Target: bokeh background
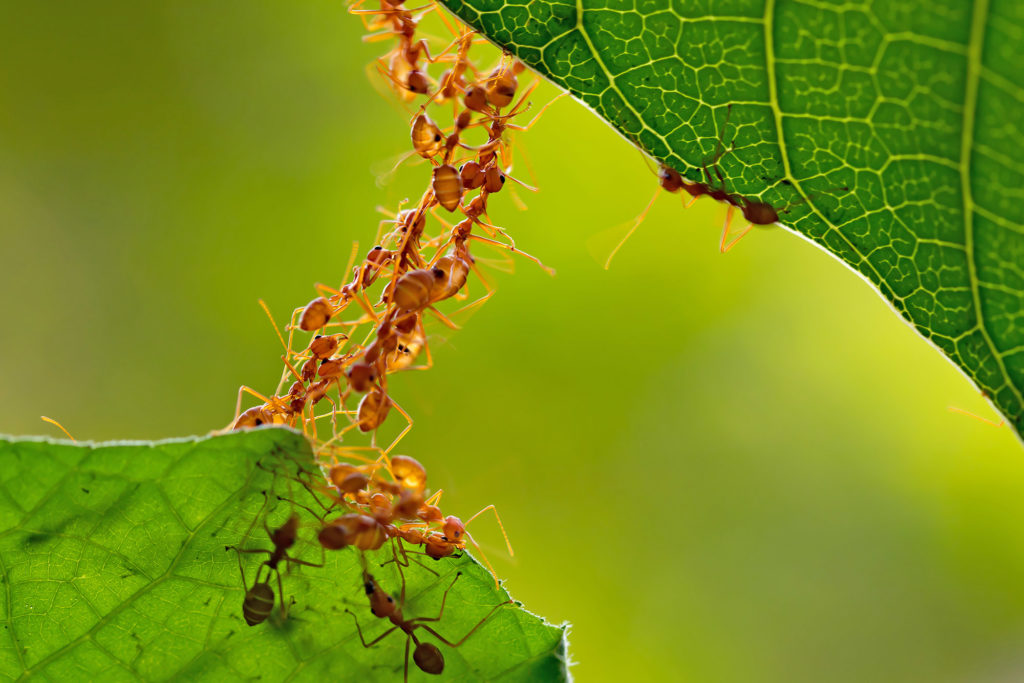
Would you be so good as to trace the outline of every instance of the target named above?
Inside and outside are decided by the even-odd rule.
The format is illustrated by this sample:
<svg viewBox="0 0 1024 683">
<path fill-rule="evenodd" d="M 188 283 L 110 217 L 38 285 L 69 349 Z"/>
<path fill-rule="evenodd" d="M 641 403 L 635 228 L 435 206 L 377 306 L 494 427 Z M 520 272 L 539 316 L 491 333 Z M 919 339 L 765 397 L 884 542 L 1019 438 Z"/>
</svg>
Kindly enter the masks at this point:
<svg viewBox="0 0 1024 683">
<path fill-rule="evenodd" d="M 716 250 L 723 209 L 705 201 L 684 212 L 676 197 L 663 197 L 607 273 L 599 264 L 619 226 L 644 208 L 656 183 L 638 153 L 580 105 L 563 98 L 521 141 L 542 189 L 521 213 L 502 195 L 492 202 L 492 218 L 558 271 L 553 279 L 523 260 L 514 275 L 494 273 L 499 293 L 457 332 L 433 329 L 434 369 L 396 377 L 391 386 L 417 423 L 401 449 L 425 462 L 449 509 L 464 516 L 496 503 L 516 547 L 515 559 L 505 558 L 492 521 L 473 524 L 513 594 L 548 619 L 572 621 L 571 648 L 578 680 L 793 681 L 1024 681 L 1024 455 L 1012 433 L 948 411 L 950 405 L 995 417 L 960 373 L 907 327 L 864 282 L 815 247 L 782 230 L 757 230 L 725 257 Z M 383 207 L 420 196 L 427 167 L 406 166 L 381 188 L 376 176 L 408 148 L 408 116 L 371 86 L 365 72 L 382 45 L 361 43 L 362 25 L 336 0 L 297 3 L 98 0 L 90 3 L 0 2 L 0 432 L 58 435 L 39 415 L 55 416 L 79 439 L 157 438 L 205 433 L 230 421 L 239 384 L 272 391 L 279 373 L 279 345 L 256 300 L 263 297 L 280 319 L 311 298 L 316 281 L 338 283 L 353 240 L 369 245 Z M 534 99 L 538 103 L 555 94 L 546 84 Z"/>
</svg>

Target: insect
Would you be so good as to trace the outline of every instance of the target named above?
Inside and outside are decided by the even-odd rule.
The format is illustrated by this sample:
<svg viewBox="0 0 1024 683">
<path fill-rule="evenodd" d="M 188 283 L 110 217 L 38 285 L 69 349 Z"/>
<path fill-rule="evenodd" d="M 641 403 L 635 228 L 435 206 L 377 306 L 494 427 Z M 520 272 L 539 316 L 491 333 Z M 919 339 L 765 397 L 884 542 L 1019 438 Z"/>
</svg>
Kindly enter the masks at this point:
<svg viewBox="0 0 1024 683">
<path fill-rule="evenodd" d="M 274 328 L 283 349 L 281 380 L 273 393 L 240 387 L 233 428 L 277 424 L 302 428 L 329 469 L 329 479 L 306 482 L 323 510 L 318 513 L 293 501 L 293 509 L 304 508 L 318 518 L 321 549 L 374 549 L 390 539 L 401 549 L 403 541 L 434 560 L 450 557 L 476 542 L 465 529 L 482 511 L 465 522 L 439 509 L 440 491 L 428 494 L 424 465 L 406 456 L 391 455 L 400 439 L 412 428 L 412 420 L 388 390 L 396 371 L 431 367 L 428 328 L 432 317 L 455 330 L 456 324 L 447 317 L 483 303 L 493 291 L 470 250 L 481 242 L 509 252 L 522 253 L 506 230 L 492 223 L 486 211 L 491 195 L 510 196 L 520 182 L 511 173 L 511 132 L 529 129 L 517 124 L 530 107 L 529 98 L 537 82 L 524 79 L 524 66 L 505 55 L 493 71 L 479 71 L 470 54 L 479 41 L 472 30 L 450 28 L 455 39 L 439 53 L 434 38 L 424 38 L 417 27 L 429 9 L 404 0 L 379 0 L 379 10 L 357 0 L 352 8 L 373 33 L 367 41 L 390 40 L 389 52 L 376 62 L 404 102 L 423 102 L 416 111 L 409 110 L 410 157 L 424 158 L 432 169 L 420 199 L 377 224 L 372 249 L 361 251 L 354 244 L 340 283 L 316 284 L 314 299 L 293 310 L 288 326 Z M 265 554 L 250 584 L 242 571 L 247 596 L 242 610 L 248 623 L 261 623 L 271 616 L 276 600 L 285 614 L 281 567 L 305 563 L 288 555 L 299 534 L 298 519 L 291 517 L 273 531 L 262 521 L 273 548 L 238 551 L 241 570 L 245 553 Z M 342 460 L 353 442 L 378 450 L 378 459 L 348 468 Z M 395 414 L 400 413 L 407 423 L 386 449 L 377 447 L 379 432 Z M 477 275 L 487 293 L 470 299 L 471 273 Z M 423 649 L 424 671 L 443 668 Z M 258 404 L 242 412 L 244 394 L 257 398 Z M 438 80 L 433 70 L 448 69 Z M 552 273 L 534 257 L 524 254 Z"/>
<path fill-rule="evenodd" d="M 294 545 L 297 539 L 299 524 L 298 516 L 293 513 L 281 527 L 272 531 L 263 517 L 263 526 L 273 546 L 273 550 L 263 548 L 259 549 L 243 549 L 236 546 L 225 546 L 225 550 L 235 550 L 238 556 L 239 568 L 242 575 L 243 586 L 247 585 L 242 558 L 242 554 L 265 554 L 269 557 L 259 565 L 252 587 L 247 589 L 243 602 L 243 615 L 248 625 L 255 626 L 265 621 L 272 613 L 275 597 L 268 580 L 271 573 L 276 574 L 281 604 L 281 619 L 287 619 L 287 605 L 284 600 L 284 592 L 279 565 L 282 563 L 315 567 L 322 567 L 323 563 L 318 564 L 291 557 L 287 553 Z M 264 490 L 264 509 L 267 503 L 267 494 Z M 246 538 L 254 526 L 250 525 Z M 263 576 L 264 567 L 267 571 Z"/>
<path fill-rule="evenodd" d="M 351 610 L 345 609 L 354 619 L 360 641 L 365 648 L 372 647 L 394 632 L 399 630 L 406 635 L 404 662 L 404 680 L 408 682 L 410 644 L 414 644 L 413 661 L 418 668 L 428 674 L 438 675 L 444 672 L 445 661 L 440 649 L 432 643 L 420 639 L 417 634 L 418 630 L 429 634 L 449 647 L 458 648 L 468 639 L 502 607 L 512 602 L 507 600 L 496 605 L 460 639 L 454 642 L 444 637 L 428 624 L 441 621 L 449 593 L 463 573 L 458 572 L 443 593 L 440 608 L 436 617 L 420 617 L 408 619 L 403 615 L 406 593 L 406 583 L 401 561 L 395 563 L 401 577 L 402 588 L 398 602 L 382 589 L 374 576 L 367 571 L 364 559 L 363 576 L 363 589 L 369 603 L 371 612 L 375 617 L 390 620 L 391 627 L 371 641 L 366 641 L 357 616 Z"/>
</svg>

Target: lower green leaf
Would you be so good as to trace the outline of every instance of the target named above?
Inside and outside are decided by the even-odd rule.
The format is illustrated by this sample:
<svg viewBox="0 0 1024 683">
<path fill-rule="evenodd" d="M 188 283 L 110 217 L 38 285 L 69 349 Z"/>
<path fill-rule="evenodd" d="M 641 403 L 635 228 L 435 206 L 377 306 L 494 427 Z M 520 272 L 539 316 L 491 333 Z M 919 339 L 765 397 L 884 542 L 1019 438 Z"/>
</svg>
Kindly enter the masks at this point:
<svg viewBox="0 0 1024 683">
<path fill-rule="evenodd" d="M 0 644 L 0 678 L 15 679 L 38 675 L 57 680 L 253 679 L 270 680 L 400 680 L 406 665 L 406 636 L 398 629 L 367 649 L 359 639 L 356 618 L 368 643 L 392 628 L 387 619 L 376 619 L 370 612 L 358 553 L 351 549 L 326 552 L 316 543 L 317 519 L 300 506 L 316 507 L 311 493 L 290 473 L 312 466 L 311 448 L 302 436 L 284 429 L 263 429 L 208 438 L 152 443 L 121 443 L 79 446 L 38 439 L 0 440 L 0 600 L 4 620 Z M 435 561 L 415 554 L 400 574 L 390 543 L 366 556 L 369 571 L 397 601 L 405 584 L 404 619 L 439 616 L 445 590 L 451 585 L 440 620 L 426 623 L 448 640 L 456 643 L 480 623 L 465 641 L 453 649 L 419 628 L 415 637 L 438 647 L 444 659 L 444 675 L 460 680 L 567 680 L 566 627 L 551 625 L 512 602 L 484 568 L 467 554 Z M 250 627 L 243 617 L 243 600 L 267 554 L 240 554 L 229 548 L 273 549 L 264 524 L 274 531 L 294 513 L 300 518 L 299 539 L 289 556 L 321 567 L 281 562 L 281 582 L 263 566 L 260 582 L 269 584 L 276 602 L 267 620 Z M 420 681 L 428 676 L 409 661 L 407 678 Z"/>
</svg>

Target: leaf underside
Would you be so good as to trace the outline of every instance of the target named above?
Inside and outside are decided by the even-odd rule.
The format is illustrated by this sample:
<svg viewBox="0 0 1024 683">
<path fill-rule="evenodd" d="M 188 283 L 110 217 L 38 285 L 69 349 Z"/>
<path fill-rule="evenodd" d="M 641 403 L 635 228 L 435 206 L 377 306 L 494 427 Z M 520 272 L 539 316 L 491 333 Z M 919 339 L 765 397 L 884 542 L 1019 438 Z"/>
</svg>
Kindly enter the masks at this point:
<svg viewBox="0 0 1024 683">
<path fill-rule="evenodd" d="M 243 587 L 237 553 L 224 547 L 272 548 L 262 525 L 264 511 L 271 528 L 279 527 L 295 508 L 287 500 L 313 504 L 308 492 L 283 473 L 309 466 L 312 457 L 306 439 L 285 429 L 263 429 L 204 439 L 81 446 L 38 440 L 0 440 L 0 680 L 38 676 L 54 680 L 346 680 L 401 680 L 406 640 L 398 631 L 368 650 L 359 642 L 349 608 L 357 615 L 368 641 L 386 631 L 385 623 L 370 614 L 355 551 L 328 552 L 324 568 L 296 567 L 281 573 L 287 600 L 295 599 L 286 621 L 280 618 L 279 605 L 265 623 L 249 627 L 242 618 Z M 566 680 L 566 632 L 512 604 L 502 607 L 457 649 L 438 643 L 445 659 L 445 675 L 457 680 Z M 508 595 L 475 560 L 464 554 L 461 559 L 424 560 L 437 576 L 413 562 L 407 571 L 406 617 L 437 616 L 443 591 L 461 572 L 435 630 L 455 642 Z M 388 545 L 367 558 L 381 586 L 398 599 L 401 584 L 393 564 L 377 566 L 392 556 Z M 305 513 L 293 557 L 320 563 L 323 553 L 315 543 L 316 521 Z M 248 554 L 244 564 L 250 586 L 265 555 Z M 410 662 L 409 680 L 430 679 Z"/>
<path fill-rule="evenodd" d="M 871 282 L 904 318 L 959 366 L 1021 433 L 1024 408 L 1024 89 L 1024 5 L 1016 0 L 869 0 L 859 3 L 793 0 L 439 0 L 465 22 L 588 105 L 637 147 L 694 181 L 707 182 L 703 168 L 721 140 L 736 147 L 719 161 L 726 190 L 779 208 L 781 222 L 832 253 Z"/>
</svg>

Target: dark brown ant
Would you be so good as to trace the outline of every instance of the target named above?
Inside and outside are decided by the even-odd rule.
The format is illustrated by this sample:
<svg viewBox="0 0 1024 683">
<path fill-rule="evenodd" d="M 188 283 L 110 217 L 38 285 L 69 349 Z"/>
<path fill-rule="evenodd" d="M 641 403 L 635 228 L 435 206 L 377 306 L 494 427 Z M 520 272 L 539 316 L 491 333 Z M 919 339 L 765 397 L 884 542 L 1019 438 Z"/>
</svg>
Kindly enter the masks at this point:
<svg viewBox="0 0 1024 683">
<path fill-rule="evenodd" d="M 720 168 L 720 161 L 727 154 L 735 149 L 735 139 L 727 148 L 724 144 L 723 139 L 732 111 L 730 103 L 727 108 L 727 114 L 713 154 L 702 166 L 708 185 L 704 187 L 706 194 L 716 200 L 728 202 L 729 206 L 720 242 L 720 252 L 725 253 L 732 249 L 754 226 L 769 226 L 779 222 L 779 213 L 787 213 L 793 207 L 810 201 L 816 195 L 812 194 L 790 203 L 779 209 L 766 202 L 748 198 L 738 194 L 728 192 L 725 188 L 726 183 Z M 749 223 L 736 237 L 727 243 L 732 221 L 737 207 Z M 825 191 L 827 192 L 849 191 L 849 187 L 844 186 Z M 708 167 L 714 170 L 718 180 L 717 186 L 713 186 L 714 181 Z"/>
<path fill-rule="evenodd" d="M 437 617 L 422 617 L 407 619 L 402 615 L 406 594 L 406 584 L 401 562 L 394 562 L 401 577 L 402 587 L 399 602 L 382 589 L 374 577 L 367 571 L 364 559 L 363 576 L 363 588 L 375 617 L 389 620 L 393 626 L 369 642 L 365 640 L 357 617 L 350 609 L 345 611 L 353 616 L 361 643 L 366 648 L 372 647 L 395 631 L 400 630 L 407 636 L 404 659 L 404 681 L 408 681 L 409 644 L 414 643 L 413 660 L 419 669 L 426 673 L 436 675 L 443 673 L 445 664 L 443 655 L 436 645 L 420 640 L 416 634 L 417 630 L 425 631 L 451 648 L 459 647 L 502 607 L 513 601 L 507 600 L 494 606 L 473 628 L 457 641 L 453 642 L 440 635 L 428 622 L 438 622 L 442 619 L 448 594 L 462 574 L 458 572 L 443 594 L 440 608 Z"/>
<path fill-rule="evenodd" d="M 247 589 L 243 604 L 243 615 L 248 625 L 253 626 L 263 622 L 269 617 L 273 609 L 274 593 L 268 582 L 260 580 L 263 567 L 267 568 L 267 579 L 272 571 L 276 575 L 281 598 L 281 619 L 287 619 L 287 605 L 284 601 L 284 593 L 279 565 L 283 563 L 314 567 L 324 567 L 323 563 L 318 564 L 290 557 L 287 552 L 294 546 L 297 539 L 299 523 L 298 517 L 293 513 L 280 528 L 271 531 L 264 515 L 263 524 L 264 528 L 275 549 L 242 549 L 235 546 L 225 546 L 225 550 L 235 550 L 238 555 L 239 567 L 242 575 L 243 585 L 246 585 L 245 573 L 241 558 L 242 554 L 266 554 L 270 557 L 259 565 L 252 588 Z M 267 503 L 267 494 L 264 490 L 264 509 Z M 252 529 L 251 524 L 246 537 Z"/>
</svg>

